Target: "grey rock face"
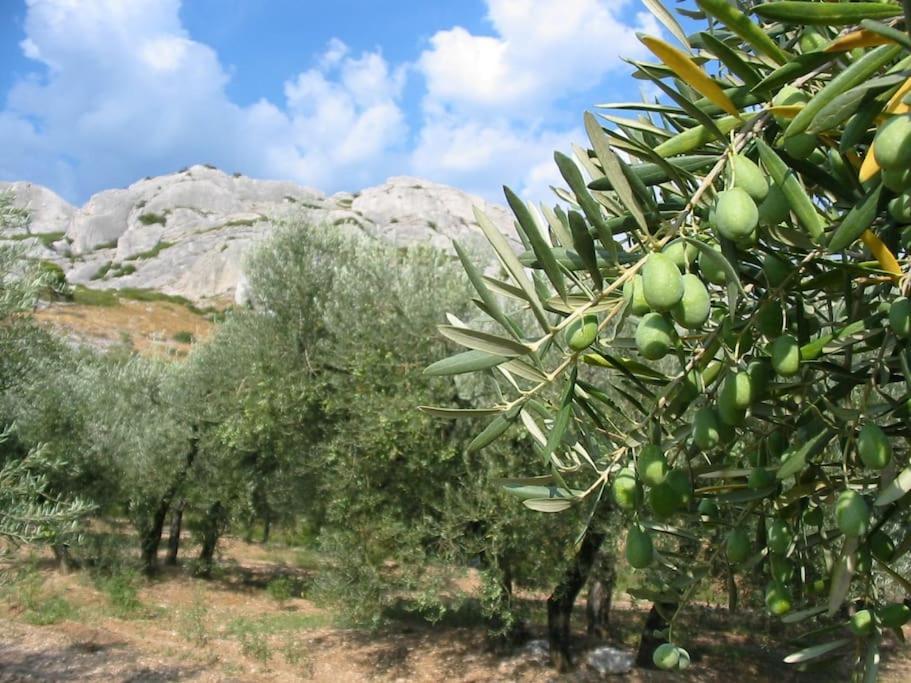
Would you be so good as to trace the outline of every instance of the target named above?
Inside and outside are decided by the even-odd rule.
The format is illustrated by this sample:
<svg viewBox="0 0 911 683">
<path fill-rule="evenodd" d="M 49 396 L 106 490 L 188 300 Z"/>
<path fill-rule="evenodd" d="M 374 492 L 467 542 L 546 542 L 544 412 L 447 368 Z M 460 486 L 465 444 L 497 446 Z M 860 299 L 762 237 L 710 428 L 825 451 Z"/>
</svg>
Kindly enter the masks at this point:
<svg viewBox="0 0 911 683">
<path fill-rule="evenodd" d="M 56 262 L 63 268 L 70 283 L 99 288 L 136 287 L 181 295 L 197 302 L 213 299 L 246 301 L 250 294 L 242 271 L 248 252 L 259 241 L 269 236 L 278 222 L 295 216 L 402 246 L 421 244 L 449 250 L 454 238 L 474 250 L 490 253 L 474 218 L 473 207 L 478 207 L 517 244 L 511 216 L 505 209 L 447 186 L 412 177 L 395 177 L 380 185 L 355 193 L 341 192 L 331 196 L 290 182 L 257 180 L 241 176 L 232 176 L 207 166 L 194 166 L 179 173 L 142 180 L 125 189 L 103 191 L 95 195 L 81 208 L 74 208 L 48 189 L 28 183 L 0 184 L 14 192 L 16 204 L 32 210 L 31 233 L 64 233 L 66 237 L 46 246 L 39 238 L 26 240 L 35 256 Z"/>
<path fill-rule="evenodd" d="M 13 206 L 28 209 L 31 215 L 29 229 L 32 234 L 41 234 L 65 232 L 75 211 L 73 207 L 52 191 L 42 186 L 26 182 L 0 182 L 0 192 L 10 191 L 14 195 Z"/>
</svg>

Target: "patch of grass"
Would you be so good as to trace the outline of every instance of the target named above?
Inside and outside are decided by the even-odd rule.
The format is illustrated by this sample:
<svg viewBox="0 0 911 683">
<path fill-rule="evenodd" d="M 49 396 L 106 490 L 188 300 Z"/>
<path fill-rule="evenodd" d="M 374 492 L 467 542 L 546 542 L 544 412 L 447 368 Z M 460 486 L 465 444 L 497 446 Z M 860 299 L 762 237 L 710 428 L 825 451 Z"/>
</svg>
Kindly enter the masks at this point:
<svg viewBox="0 0 911 683">
<path fill-rule="evenodd" d="M 289 577 L 283 576 L 271 580 L 266 587 L 266 592 L 274 599 L 279 602 L 283 602 L 288 600 L 294 596 L 295 592 L 295 586 L 293 581 Z"/>
<path fill-rule="evenodd" d="M 264 663 L 271 659 L 272 653 L 268 641 L 264 635 L 260 633 L 253 632 L 249 633 L 241 633 L 238 637 L 243 655 Z"/>
<path fill-rule="evenodd" d="M 136 267 L 132 264 L 118 264 L 111 268 L 108 274 L 113 278 L 126 276 L 136 272 Z"/>
<path fill-rule="evenodd" d="M 31 609 L 26 612 L 24 616 L 25 621 L 34 625 L 52 625 L 68 619 L 72 619 L 76 614 L 76 610 L 63 596 L 52 595 L 41 600 Z"/>
<path fill-rule="evenodd" d="M 109 249 L 116 248 L 118 243 L 117 238 L 108 242 L 102 243 L 94 247 L 94 250 Z"/>
<path fill-rule="evenodd" d="M 143 606 L 138 596 L 138 590 L 140 583 L 140 578 L 137 572 L 131 569 L 121 569 L 110 574 L 95 576 L 95 586 L 107 595 L 110 605 L 118 618 L 128 618 L 138 616 Z"/>
<path fill-rule="evenodd" d="M 3 587 L 3 595 L 9 602 L 23 610 L 23 620 L 34 625 L 50 625 L 76 617 L 77 609 L 61 595 L 51 594 L 44 590 L 44 579 L 35 564 L 29 563 L 22 567 L 13 575 L 9 577 L 9 583 Z"/>
<path fill-rule="evenodd" d="M 184 344 L 191 344 L 195 341 L 195 337 L 192 332 L 186 330 L 182 330 L 175 333 L 172 338 L 176 342 Z"/>
<path fill-rule="evenodd" d="M 109 272 L 113 266 L 113 262 L 108 261 L 99 268 L 99 269 L 90 279 L 94 281 L 103 279 Z"/>
<path fill-rule="evenodd" d="M 9 241 L 22 241 L 36 237 L 36 235 L 31 234 L 27 232 L 11 235 L 3 235 L 2 239 Z"/>
<path fill-rule="evenodd" d="M 289 195 L 284 195 L 284 200 L 290 203 L 297 203 L 298 200 L 294 197 Z"/>
<path fill-rule="evenodd" d="M 172 303 L 184 306 L 188 308 L 192 311 L 201 314 L 201 310 L 195 307 L 193 303 L 184 297 L 177 295 L 171 295 L 153 290 L 138 288 L 121 288 L 116 290 L 118 297 L 126 299 L 147 302 L 161 302 Z"/>
<path fill-rule="evenodd" d="M 132 256 L 130 260 L 144 260 L 157 257 L 160 252 L 174 245 L 172 242 L 164 241 L 159 241 L 153 248 L 143 252 L 138 253 Z"/>
<path fill-rule="evenodd" d="M 144 225 L 149 226 L 147 225 L 158 224 L 165 225 L 166 221 L 166 216 L 152 212 L 145 213 L 138 216 L 138 221 Z"/>
<path fill-rule="evenodd" d="M 336 624 L 335 618 L 328 614 L 320 613 L 281 612 L 273 614 L 263 615 L 256 618 L 236 618 L 227 625 L 226 632 L 235 637 L 240 637 L 244 634 L 257 634 L 265 636 L 283 632 L 309 630 L 328 627 Z"/>
<path fill-rule="evenodd" d="M 101 290 L 91 289 L 82 285 L 78 285 L 74 288 L 72 299 L 74 303 L 90 306 L 116 306 L 118 303 L 118 298 L 115 292 L 111 290 Z"/>
<path fill-rule="evenodd" d="M 208 615 L 208 609 L 200 595 L 196 595 L 190 608 L 180 613 L 180 617 L 178 623 L 178 631 L 183 637 L 199 647 L 203 647 L 209 643 L 209 635 L 206 623 Z"/>
<path fill-rule="evenodd" d="M 208 163 L 203 163 L 205 164 L 201 164 L 206 168 L 212 170 L 218 170 L 218 169 L 215 165 Z"/>
<path fill-rule="evenodd" d="M 51 248 L 52 244 L 65 236 L 65 232 L 61 231 L 56 232 L 40 233 L 35 235 L 46 248 Z"/>
<path fill-rule="evenodd" d="M 235 219 L 227 222 L 221 227 L 235 227 L 237 226 L 250 227 L 254 225 L 262 219 L 261 217 L 257 219 Z"/>
<path fill-rule="evenodd" d="M 287 663 L 297 668 L 300 675 L 306 679 L 312 679 L 314 672 L 314 665 L 313 658 L 306 644 L 292 634 L 288 633 L 284 638 L 279 650 Z"/>
<path fill-rule="evenodd" d="M 438 225 L 436 222 L 432 221 L 427 221 L 427 225 L 433 230 L 438 230 Z"/>
</svg>

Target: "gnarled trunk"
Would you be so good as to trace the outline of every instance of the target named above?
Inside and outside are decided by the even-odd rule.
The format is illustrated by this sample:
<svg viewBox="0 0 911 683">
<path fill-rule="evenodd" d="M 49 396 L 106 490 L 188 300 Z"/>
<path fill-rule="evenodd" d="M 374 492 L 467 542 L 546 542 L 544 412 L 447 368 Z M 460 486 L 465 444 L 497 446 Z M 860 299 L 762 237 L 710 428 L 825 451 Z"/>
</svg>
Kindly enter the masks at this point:
<svg viewBox="0 0 911 683">
<path fill-rule="evenodd" d="M 161 500 L 153 513 L 151 523 L 143 533 L 141 539 L 141 552 L 144 571 L 148 575 L 154 575 L 158 568 L 158 553 L 163 532 L 163 528 L 173 495 L 173 491 L 169 491 Z"/>
<path fill-rule="evenodd" d="M 199 575 L 205 577 L 210 577 L 217 543 L 224 529 L 227 519 L 227 511 L 220 501 L 215 501 L 210 507 L 202 524 L 202 546 L 199 558 L 200 562 Z"/>
<path fill-rule="evenodd" d="M 182 526 L 182 519 L 186 504 L 186 499 L 181 499 L 175 507 L 172 513 L 168 544 L 168 550 L 166 558 L 166 564 L 172 566 L 176 566 L 179 550 Z"/>
<path fill-rule="evenodd" d="M 548 624 L 547 628 L 550 654 L 553 665 L 561 672 L 569 671 L 573 664 L 570 650 L 571 638 L 571 614 L 577 595 L 586 582 L 593 566 L 605 537 L 604 533 L 590 530 L 586 535 L 574 559 L 565 572 L 561 580 L 547 601 Z"/>
</svg>

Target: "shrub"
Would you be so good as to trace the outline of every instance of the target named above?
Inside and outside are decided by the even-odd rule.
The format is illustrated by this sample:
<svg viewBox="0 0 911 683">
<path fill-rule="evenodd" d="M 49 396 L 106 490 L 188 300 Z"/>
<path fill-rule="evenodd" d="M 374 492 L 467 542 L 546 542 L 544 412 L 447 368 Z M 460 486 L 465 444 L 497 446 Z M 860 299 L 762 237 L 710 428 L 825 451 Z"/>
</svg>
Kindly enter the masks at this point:
<svg viewBox="0 0 911 683">
<path fill-rule="evenodd" d="M 166 216 L 152 212 L 145 213 L 138 216 L 138 220 L 141 224 L 146 225 L 158 224 L 165 225 L 166 221 Z"/>
<path fill-rule="evenodd" d="M 182 330 L 175 333 L 172 338 L 175 341 L 182 344 L 192 344 L 195 340 L 193 333 L 185 330 Z"/>
</svg>

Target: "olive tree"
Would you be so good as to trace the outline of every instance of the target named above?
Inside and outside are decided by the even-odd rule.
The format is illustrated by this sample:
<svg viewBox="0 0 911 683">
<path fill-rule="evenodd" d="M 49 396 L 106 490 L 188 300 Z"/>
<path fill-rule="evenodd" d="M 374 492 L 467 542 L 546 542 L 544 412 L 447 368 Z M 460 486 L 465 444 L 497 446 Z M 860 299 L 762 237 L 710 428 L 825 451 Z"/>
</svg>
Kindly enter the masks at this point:
<svg viewBox="0 0 911 683">
<path fill-rule="evenodd" d="M 490 487 L 473 490 L 474 483 L 508 475 L 507 467 L 481 457 L 471 445 L 474 425 L 440 424 L 414 410 L 414 405 L 450 401 L 468 403 L 493 391 L 491 383 L 470 377 L 456 385 L 423 369 L 447 344 L 433 333 L 436 322 L 446 307 L 461 313 L 470 293 L 449 255 L 431 249 L 404 249 L 323 226 L 307 226 L 305 218 L 280 229 L 253 257 L 248 269 L 256 309 L 273 349 L 284 348 L 274 370 L 290 379 L 274 385 L 299 407 L 284 414 L 296 414 L 306 438 L 295 445 L 308 496 L 298 503 L 329 560 L 318 581 L 323 594 L 341 600 L 350 616 L 361 622 L 381 622 L 384 610 L 407 594 L 424 613 L 438 617 L 447 607 L 445 584 L 472 559 L 478 562 L 485 580 L 484 609 L 496 631 L 504 633 L 518 629 L 517 606 L 511 597 L 512 585 L 536 586 L 555 580 L 565 563 L 561 539 L 569 527 L 567 520 L 554 520 L 543 527 L 529 515 L 513 513 L 504 494 Z M 506 437 L 499 445 L 504 462 L 527 468 L 533 458 L 525 436 L 517 433 L 515 447 L 507 447 Z M 266 387 L 255 396 L 273 395 Z"/>
<path fill-rule="evenodd" d="M 465 263 L 485 325 L 443 325 L 441 335 L 469 349 L 442 362 L 454 373 L 469 370 L 499 378 L 503 398 L 485 404 L 435 408 L 441 417 L 488 417 L 483 440 L 490 441 L 511 425 L 522 425 L 533 437 L 542 460 L 537 478 L 524 488 L 525 506 L 550 514 L 584 510 L 587 520 L 612 503 L 626 516 L 626 561 L 643 576 L 635 595 L 653 600 L 647 657 L 661 668 L 685 668 L 690 661 L 680 617 L 703 581 L 726 572 L 734 589 L 745 574 L 764 577 L 766 610 L 788 623 L 807 625 L 798 647 L 785 661 L 798 664 L 847 654 L 858 678 L 875 679 L 883 633 L 908 621 L 910 588 L 904 556 L 911 547 L 909 529 L 911 369 L 909 279 L 911 204 L 911 46 L 901 5 L 892 3 L 740 2 L 697 0 L 701 30 L 688 35 L 659 1 L 646 3 L 674 38 L 639 37 L 656 59 L 631 62 L 634 77 L 651 82 L 659 96 L 653 101 L 602 105 L 616 113 L 584 116 L 589 148 L 554 157 L 566 187 L 554 188 L 562 204 L 538 209 L 506 190 L 526 252 L 517 254 L 480 211 L 477 219 L 504 269 L 502 278 L 482 277 L 470 262 Z M 526 325 L 503 309 L 503 300 L 520 302 L 534 321 Z"/>
<path fill-rule="evenodd" d="M 48 463 L 46 450 L 38 445 L 32 448 L 20 448 L 13 436 L 13 417 L 4 410 L 0 417 L 0 538 L 14 544 L 41 541 L 58 544 L 78 531 L 78 520 L 90 511 L 90 506 L 77 497 L 64 499 L 55 495 L 44 472 Z M 27 314 L 32 311 L 42 290 L 47 286 L 47 276 L 28 259 L 24 249 L 4 243 L 0 248 L 0 391 L 7 391 L 33 372 L 37 363 L 57 352 L 57 346 L 43 333 L 32 325 Z M 27 225 L 28 213 L 13 207 L 11 195 L 4 193 L 0 195 L 0 230 Z"/>
</svg>

